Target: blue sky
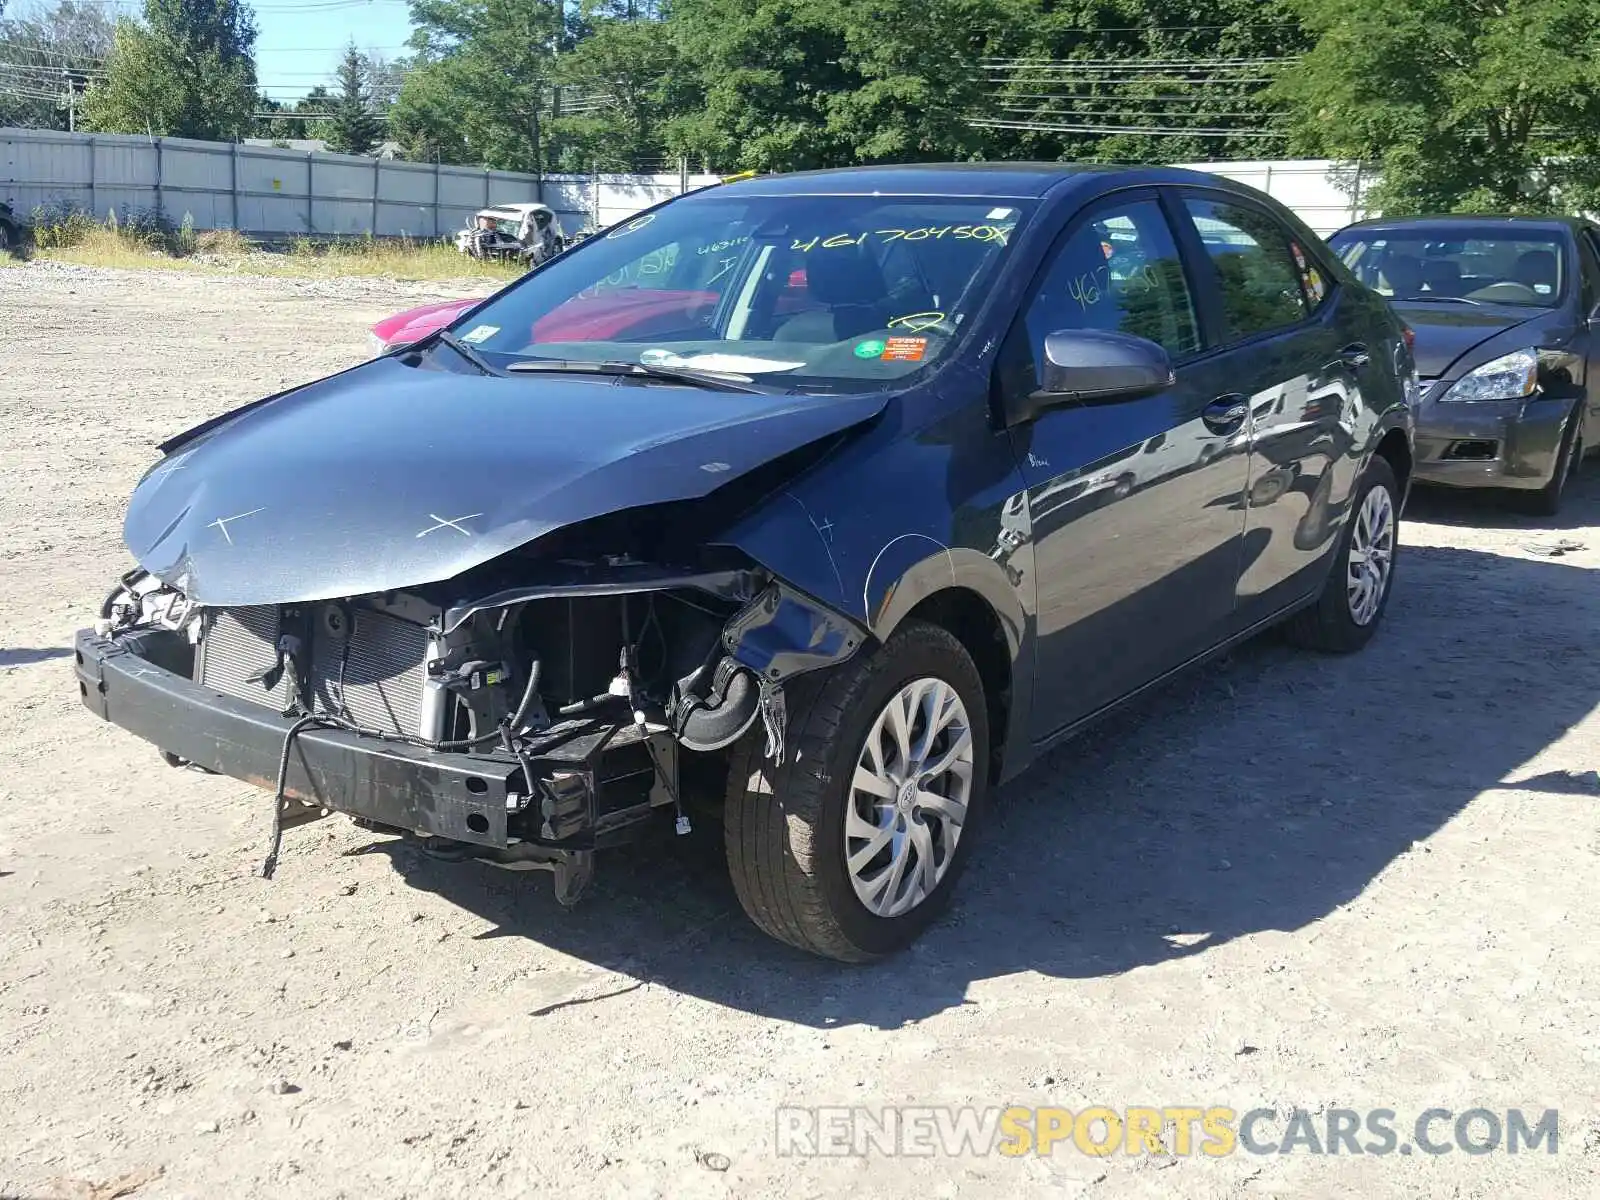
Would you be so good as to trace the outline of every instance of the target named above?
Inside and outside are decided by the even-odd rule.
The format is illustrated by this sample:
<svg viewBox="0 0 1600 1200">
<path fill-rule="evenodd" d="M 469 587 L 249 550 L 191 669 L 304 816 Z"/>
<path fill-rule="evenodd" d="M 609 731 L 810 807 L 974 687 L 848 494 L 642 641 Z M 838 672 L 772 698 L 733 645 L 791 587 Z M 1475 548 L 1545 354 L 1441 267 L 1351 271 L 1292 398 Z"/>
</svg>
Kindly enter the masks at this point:
<svg viewBox="0 0 1600 1200">
<path fill-rule="evenodd" d="M 259 31 L 257 46 L 257 76 L 262 89 L 273 99 L 286 102 L 296 99 L 318 83 L 332 86 L 334 71 L 344 48 L 352 39 L 359 50 L 376 52 L 389 59 L 398 57 L 410 32 L 408 8 L 404 0 L 256 0 L 254 5 Z"/>
</svg>

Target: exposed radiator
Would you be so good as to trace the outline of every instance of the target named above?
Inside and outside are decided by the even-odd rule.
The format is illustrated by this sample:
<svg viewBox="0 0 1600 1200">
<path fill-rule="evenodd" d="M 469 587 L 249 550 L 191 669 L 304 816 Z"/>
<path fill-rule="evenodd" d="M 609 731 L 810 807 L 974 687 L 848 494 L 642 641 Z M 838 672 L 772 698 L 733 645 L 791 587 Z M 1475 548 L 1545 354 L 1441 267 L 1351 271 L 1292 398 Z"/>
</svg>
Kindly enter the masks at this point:
<svg viewBox="0 0 1600 1200">
<path fill-rule="evenodd" d="M 374 610 L 352 609 L 353 625 L 348 641 L 348 654 L 339 642 L 324 635 L 319 627 L 313 631 L 311 682 L 314 712 L 341 712 L 339 701 L 341 694 L 347 714 L 362 725 L 417 736 L 426 677 L 427 632 L 424 627 Z"/>
<path fill-rule="evenodd" d="M 423 626 L 372 610 L 352 608 L 348 639 L 330 636 L 319 621 L 308 622 L 311 632 L 309 683 L 313 711 L 347 715 L 358 723 L 390 732 L 418 735 L 426 673 L 427 631 Z M 288 699 L 286 678 L 270 691 L 247 677 L 274 663 L 280 626 L 278 608 L 266 606 L 212 611 L 209 615 L 198 661 L 199 681 L 219 692 L 282 710 Z"/>
<path fill-rule="evenodd" d="M 280 626 L 279 611 L 275 606 L 212 610 L 207 613 L 197 665 L 198 681 L 223 694 L 260 703 L 281 710 L 287 701 L 287 679 L 280 680 L 275 688 L 268 690 L 260 682 L 249 682 L 247 677 L 274 663 Z"/>
</svg>

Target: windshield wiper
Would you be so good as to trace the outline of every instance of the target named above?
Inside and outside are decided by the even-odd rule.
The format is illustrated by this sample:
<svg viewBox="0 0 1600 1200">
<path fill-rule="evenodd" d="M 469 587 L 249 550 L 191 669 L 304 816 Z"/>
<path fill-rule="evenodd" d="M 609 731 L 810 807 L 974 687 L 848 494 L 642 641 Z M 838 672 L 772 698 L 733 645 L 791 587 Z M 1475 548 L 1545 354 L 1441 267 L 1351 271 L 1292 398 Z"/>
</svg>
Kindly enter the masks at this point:
<svg viewBox="0 0 1600 1200">
<path fill-rule="evenodd" d="M 1418 294 L 1399 298 L 1401 302 L 1418 302 L 1461 303 L 1476 306 L 1481 306 L 1483 302 L 1469 298 L 1430 294 Z"/>
<path fill-rule="evenodd" d="M 457 337 L 447 329 L 441 327 L 434 336 L 436 341 L 444 344 L 464 358 L 482 373 L 488 375 L 496 375 L 500 374 L 480 352 Z"/>
<path fill-rule="evenodd" d="M 568 373 L 659 378 L 717 391 L 751 394 L 772 394 L 771 390 L 758 386 L 747 376 L 711 372 L 688 368 L 613 360 L 594 361 L 549 359 L 535 359 L 510 364 L 506 369 L 513 373 Z"/>
</svg>

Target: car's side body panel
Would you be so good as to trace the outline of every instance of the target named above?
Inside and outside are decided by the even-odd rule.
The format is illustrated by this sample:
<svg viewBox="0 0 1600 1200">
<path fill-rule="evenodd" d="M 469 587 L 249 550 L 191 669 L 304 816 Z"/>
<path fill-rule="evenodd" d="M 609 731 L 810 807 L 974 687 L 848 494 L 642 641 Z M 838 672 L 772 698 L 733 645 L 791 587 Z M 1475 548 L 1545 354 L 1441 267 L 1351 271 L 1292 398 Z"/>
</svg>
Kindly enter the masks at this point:
<svg viewBox="0 0 1600 1200">
<path fill-rule="evenodd" d="M 880 424 L 786 487 L 782 496 L 736 523 L 725 537 L 765 566 L 885 639 L 922 601 L 949 587 L 976 593 L 995 613 L 1011 657 L 1011 706 L 1003 774 L 1013 776 L 1046 747 L 1162 676 L 1310 600 L 1325 578 L 1357 478 L 1385 433 L 1411 430 L 1399 375 L 1411 371 L 1397 320 L 1335 264 L 1325 264 L 1337 294 L 1318 318 L 1296 333 L 1299 360 L 1331 370 L 1304 370 L 1292 381 L 1270 379 L 1274 366 L 1253 363 L 1256 346 L 1201 357 L 1192 388 L 1102 407 L 1066 406 L 1005 434 L 996 402 L 981 421 L 964 398 L 979 388 L 996 395 L 995 370 L 1008 329 L 1051 246 L 1081 211 L 1124 188 L 1136 191 L 1166 182 L 1154 171 L 1149 177 L 1075 178 L 1044 207 L 1002 275 L 971 339 L 978 353 L 956 360 L 925 387 L 895 398 Z M 1296 385 L 1298 409 L 1280 422 L 1218 438 L 1198 418 L 1211 393 L 1243 387 L 1271 404 Z M 1292 512 L 1287 500 L 1270 518 L 1247 511 L 1247 486 L 1263 469 L 1244 465 L 1252 451 L 1260 463 L 1277 453 L 1284 473 L 1309 479 Z M 1179 463 L 1169 452 L 1139 476 L 1145 446 L 1175 438 L 1194 450 Z M 1337 358 L 1353 329 L 1369 338 L 1372 361 L 1354 369 Z M 1174 555 L 1141 560 L 1151 536 L 1170 536 Z M 1115 597 L 1093 587 L 1096 569 L 1114 584 Z M 1310 248 L 1315 236 L 1275 208 Z"/>
</svg>

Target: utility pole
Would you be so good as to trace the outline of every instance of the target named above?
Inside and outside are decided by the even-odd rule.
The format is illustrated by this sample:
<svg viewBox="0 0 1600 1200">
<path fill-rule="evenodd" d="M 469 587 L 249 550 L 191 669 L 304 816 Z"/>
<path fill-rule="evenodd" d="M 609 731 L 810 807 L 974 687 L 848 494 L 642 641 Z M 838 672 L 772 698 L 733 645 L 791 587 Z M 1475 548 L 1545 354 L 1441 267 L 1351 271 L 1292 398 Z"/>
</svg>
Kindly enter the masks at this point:
<svg viewBox="0 0 1600 1200">
<path fill-rule="evenodd" d="M 69 132 L 75 132 L 75 92 L 70 74 L 67 68 L 61 67 L 60 71 L 62 83 L 65 91 L 65 101 L 69 114 Z"/>
</svg>

